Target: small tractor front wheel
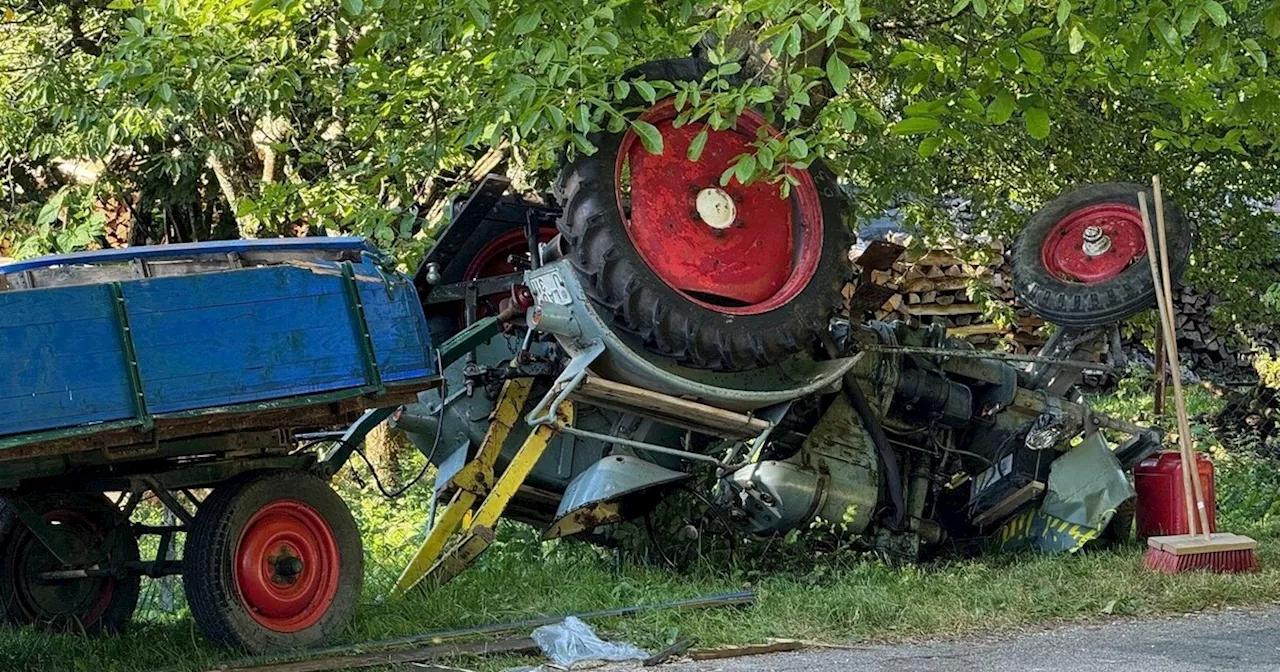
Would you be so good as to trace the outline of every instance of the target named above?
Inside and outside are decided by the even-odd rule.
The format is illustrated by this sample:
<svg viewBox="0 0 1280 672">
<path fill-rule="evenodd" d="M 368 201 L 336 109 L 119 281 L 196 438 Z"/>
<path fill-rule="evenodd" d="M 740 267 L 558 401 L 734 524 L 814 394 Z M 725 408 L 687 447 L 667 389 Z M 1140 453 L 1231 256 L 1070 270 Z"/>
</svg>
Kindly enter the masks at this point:
<svg viewBox="0 0 1280 672">
<path fill-rule="evenodd" d="M 344 629 L 357 603 L 363 576 L 363 550 L 358 528 L 347 506 L 325 481 L 302 472 L 284 471 L 256 475 L 217 488 L 201 506 L 189 530 L 184 553 L 184 591 L 198 627 L 212 641 L 253 653 L 311 647 Z"/>
<path fill-rule="evenodd" d="M 0 505 L 0 616 L 10 625 L 40 627 L 50 631 L 94 635 L 123 631 L 131 619 L 139 597 L 140 579 L 137 574 L 121 576 L 52 577 L 50 573 L 66 569 L 58 559 L 17 516 L 9 505 Z M 85 551 L 105 549 L 105 566 L 116 567 L 139 560 L 137 540 L 120 510 L 100 493 L 76 492 L 48 492 L 23 495 L 23 503 L 52 526 L 53 534 L 64 535 L 69 547 Z"/>
<path fill-rule="evenodd" d="M 1094 327 L 1111 325 L 1154 306 L 1155 290 L 1150 272 L 1137 193 L 1144 192 L 1154 218 L 1154 197 L 1147 186 L 1125 183 L 1109 183 L 1086 186 L 1063 194 L 1040 209 L 1019 236 L 1012 257 L 1015 291 L 1020 302 L 1048 322 L 1067 327 Z M 1172 279 L 1176 283 L 1188 264 L 1194 231 L 1175 204 L 1166 198 L 1164 205 Z"/>
</svg>

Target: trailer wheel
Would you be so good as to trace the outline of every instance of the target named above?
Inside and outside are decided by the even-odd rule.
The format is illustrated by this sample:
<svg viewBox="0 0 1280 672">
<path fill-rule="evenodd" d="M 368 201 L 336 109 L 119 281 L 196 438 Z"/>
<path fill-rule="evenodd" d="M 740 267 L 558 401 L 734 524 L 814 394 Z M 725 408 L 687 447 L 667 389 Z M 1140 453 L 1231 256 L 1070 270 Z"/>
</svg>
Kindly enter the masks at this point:
<svg viewBox="0 0 1280 672">
<path fill-rule="evenodd" d="M 8 506 L 0 504 L 0 612 L 7 623 L 14 626 L 35 626 L 53 631 L 95 635 L 116 633 L 125 629 L 133 615 L 139 596 L 140 578 L 136 575 L 54 580 L 39 577 L 44 573 L 65 568 Z M 58 534 L 70 535 L 72 543 L 87 548 L 106 548 L 108 566 L 139 560 L 137 541 L 120 510 L 100 493 L 53 492 L 24 495 L 24 501 L 47 521 L 55 525 Z"/>
<path fill-rule="evenodd" d="M 1150 188 L 1128 183 L 1104 183 L 1073 190 L 1048 203 L 1035 214 L 1015 244 L 1012 261 L 1016 293 L 1020 302 L 1049 322 L 1069 327 L 1092 327 L 1110 325 L 1154 306 L 1154 294 L 1137 194 L 1146 191 L 1148 205 L 1154 218 L 1154 202 Z M 1164 205 L 1172 278 L 1175 284 L 1188 264 L 1194 231 L 1175 204 L 1166 198 Z"/>
<path fill-rule="evenodd" d="M 211 641 L 255 653 L 314 646 L 340 631 L 346 625 L 358 600 L 363 576 L 363 554 L 360 534 L 347 506 L 325 481 L 308 474 L 290 471 L 261 474 L 217 488 L 200 507 L 188 532 L 183 561 L 183 588 L 197 625 Z"/>
<path fill-rule="evenodd" d="M 842 197 L 833 174 L 816 159 L 804 169 L 789 169 L 790 196 L 783 199 L 780 185 L 761 178 L 744 185 L 734 179 L 722 184 L 721 176 L 743 153 L 754 153 L 756 140 L 780 134 L 765 115 L 753 108 L 744 109 L 733 128 L 706 131 L 702 123 L 677 124 L 680 113 L 674 97 L 647 104 L 636 91 L 622 107 L 649 108 L 638 116 L 663 137 L 662 153 L 649 154 L 634 127 L 617 133 L 599 132 L 589 137 L 600 151 L 578 156 L 561 170 L 555 193 L 564 210 L 558 227 L 568 242 L 569 256 L 591 299 L 611 316 L 618 329 L 637 335 L 648 350 L 691 366 L 721 370 L 741 370 L 766 366 L 813 348 L 842 301 L 841 290 L 853 271 L 847 256 L 853 235 L 841 219 Z M 629 73 L 626 78 L 700 83 L 713 67 L 695 58 L 644 63 Z M 687 159 L 695 142 L 703 145 L 696 161 Z"/>
</svg>

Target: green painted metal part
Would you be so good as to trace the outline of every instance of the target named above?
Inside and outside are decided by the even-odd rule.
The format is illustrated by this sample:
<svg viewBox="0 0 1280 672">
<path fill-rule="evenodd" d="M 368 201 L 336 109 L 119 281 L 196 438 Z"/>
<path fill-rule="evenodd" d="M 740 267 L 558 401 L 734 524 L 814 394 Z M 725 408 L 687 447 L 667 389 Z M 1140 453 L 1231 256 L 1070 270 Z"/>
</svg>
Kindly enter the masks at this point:
<svg viewBox="0 0 1280 672">
<path fill-rule="evenodd" d="M 110 286 L 114 301 L 113 305 L 115 310 L 128 363 L 130 388 L 134 401 L 136 416 L 140 426 L 145 430 L 150 428 L 153 420 L 147 410 L 146 399 L 131 328 L 129 322 L 122 286 L 120 282 L 112 282 Z"/>
<path fill-rule="evenodd" d="M 342 264 L 342 273 L 344 289 L 349 307 L 354 317 L 354 321 L 358 329 L 357 338 L 360 344 L 360 348 L 362 363 L 369 385 L 376 389 L 376 394 L 381 395 L 385 390 L 382 383 L 381 373 L 377 361 L 372 337 L 366 317 L 362 299 L 361 299 L 353 265 L 349 261 Z"/>
<path fill-rule="evenodd" d="M 491 316 L 478 320 L 449 339 L 437 349 L 441 364 L 440 369 L 442 376 L 444 370 L 456 361 L 488 341 L 501 331 L 501 322 L 495 317 Z"/>
</svg>

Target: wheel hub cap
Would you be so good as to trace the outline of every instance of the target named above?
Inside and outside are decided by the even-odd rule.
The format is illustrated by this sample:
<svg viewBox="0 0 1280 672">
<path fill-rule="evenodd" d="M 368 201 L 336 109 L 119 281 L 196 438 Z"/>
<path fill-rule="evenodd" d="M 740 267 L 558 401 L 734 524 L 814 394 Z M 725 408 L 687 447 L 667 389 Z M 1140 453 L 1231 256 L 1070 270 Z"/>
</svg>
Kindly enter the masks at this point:
<svg viewBox="0 0 1280 672">
<path fill-rule="evenodd" d="M 696 208 L 699 216 L 704 223 L 716 230 L 722 230 L 732 227 L 736 218 L 736 208 L 732 198 L 723 190 L 713 187 L 700 190 L 696 197 Z"/>
<path fill-rule="evenodd" d="M 1065 281 L 1081 284 L 1098 284 L 1118 276 L 1146 254 L 1141 214 L 1137 207 L 1126 203 L 1102 203 L 1081 208 L 1070 213 L 1052 227 L 1042 243 L 1041 258 L 1045 269 L 1055 277 Z"/>
</svg>

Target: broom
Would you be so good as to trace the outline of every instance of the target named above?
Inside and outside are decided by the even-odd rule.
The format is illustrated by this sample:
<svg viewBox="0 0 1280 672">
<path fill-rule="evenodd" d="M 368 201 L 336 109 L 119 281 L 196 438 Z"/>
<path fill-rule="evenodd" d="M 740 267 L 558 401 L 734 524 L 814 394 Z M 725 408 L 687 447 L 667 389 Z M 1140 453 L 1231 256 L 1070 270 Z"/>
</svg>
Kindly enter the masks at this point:
<svg viewBox="0 0 1280 672">
<path fill-rule="evenodd" d="M 1188 534 L 1149 538 L 1144 564 L 1149 570 L 1169 574 L 1195 570 L 1207 570 L 1221 573 L 1256 572 L 1256 541 L 1248 537 L 1229 533 L 1211 533 L 1204 495 L 1191 438 L 1188 414 L 1182 387 L 1180 364 L 1173 327 L 1173 309 L 1171 301 L 1171 283 L 1161 191 L 1158 176 L 1152 178 L 1159 243 L 1159 265 L 1145 193 L 1138 194 L 1154 288 L 1159 311 L 1161 330 L 1167 361 L 1171 369 L 1179 436 L 1184 502 L 1187 512 Z"/>
</svg>

